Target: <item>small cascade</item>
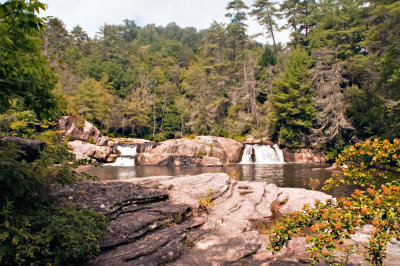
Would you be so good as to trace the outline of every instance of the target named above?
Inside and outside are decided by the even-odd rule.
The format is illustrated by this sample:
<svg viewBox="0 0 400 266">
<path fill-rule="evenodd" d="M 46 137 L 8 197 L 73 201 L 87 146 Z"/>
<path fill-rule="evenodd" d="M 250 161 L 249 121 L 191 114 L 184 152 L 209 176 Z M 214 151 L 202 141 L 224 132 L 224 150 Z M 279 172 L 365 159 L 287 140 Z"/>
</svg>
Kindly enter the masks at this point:
<svg viewBox="0 0 400 266">
<path fill-rule="evenodd" d="M 114 163 L 106 164 L 109 166 L 134 166 L 135 164 L 135 158 L 137 154 L 138 146 L 137 144 L 126 144 L 120 143 L 122 144 L 118 144 L 118 149 L 121 153 Z"/>
<path fill-rule="evenodd" d="M 240 164 L 280 164 L 284 163 L 283 152 L 276 143 L 272 146 L 266 144 L 245 144 L 245 147 Z"/>
</svg>

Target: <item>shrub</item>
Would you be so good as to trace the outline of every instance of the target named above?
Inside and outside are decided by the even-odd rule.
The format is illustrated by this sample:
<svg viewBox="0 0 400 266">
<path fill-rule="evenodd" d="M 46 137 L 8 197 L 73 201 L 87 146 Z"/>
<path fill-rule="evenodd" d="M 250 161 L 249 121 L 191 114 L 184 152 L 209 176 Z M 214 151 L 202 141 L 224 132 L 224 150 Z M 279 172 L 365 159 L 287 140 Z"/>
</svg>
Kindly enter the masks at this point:
<svg viewBox="0 0 400 266">
<path fill-rule="evenodd" d="M 296 234 L 309 227 L 312 231 L 307 235 L 306 240 L 309 245 L 307 249 L 313 261 L 318 262 L 322 259 L 333 262 L 342 262 L 346 260 L 348 254 L 352 251 L 352 247 L 345 239 L 350 239 L 350 235 L 355 233 L 356 229 L 371 223 L 375 228 L 366 246 L 365 258 L 370 264 L 381 265 L 386 255 L 386 243 L 393 238 L 400 239 L 400 188 L 399 184 L 400 170 L 400 141 L 396 139 L 392 141 L 375 139 L 354 145 L 346 149 L 338 157 L 336 164 L 342 167 L 343 173 L 335 176 L 326 182 L 325 188 L 330 189 L 342 184 L 348 185 L 355 184 L 361 188 L 354 191 L 351 198 L 342 198 L 336 201 L 329 200 L 324 203 L 316 200 L 315 207 L 305 206 L 302 212 L 295 212 L 291 215 L 285 217 L 283 221 L 278 223 L 269 233 L 270 243 L 268 248 L 276 253 Z"/>
<path fill-rule="evenodd" d="M 89 209 L 76 210 L 73 206 L 56 204 L 49 192 L 54 184 L 65 185 L 72 184 L 87 177 L 74 171 L 73 169 L 86 162 L 76 160 L 72 154 L 68 152 L 66 144 L 58 133 L 49 131 L 42 134 L 40 138 L 47 143 L 46 149 L 42 152 L 40 158 L 30 163 L 20 159 L 22 152 L 18 150 L 11 144 L 0 141 L 0 194 L 0 264 L 5 265 L 21 264 L 26 265 L 32 264 L 39 265 L 49 264 L 62 265 L 79 263 L 92 257 L 99 251 L 99 241 L 106 224 L 106 217 Z"/>
</svg>

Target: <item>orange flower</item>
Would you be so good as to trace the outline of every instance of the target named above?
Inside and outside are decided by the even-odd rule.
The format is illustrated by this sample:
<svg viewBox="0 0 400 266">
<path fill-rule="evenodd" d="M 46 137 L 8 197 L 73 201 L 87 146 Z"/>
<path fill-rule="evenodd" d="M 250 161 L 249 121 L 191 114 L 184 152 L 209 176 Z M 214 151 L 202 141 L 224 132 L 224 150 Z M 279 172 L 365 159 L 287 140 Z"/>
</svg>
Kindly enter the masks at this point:
<svg viewBox="0 0 400 266">
<path fill-rule="evenodd" d="M 351 203 L 348 199 L 345 203 L 346 206 L 350 207 L 351 205 Z"/>
<path fill-rule="evenodd" d="M 336 220 L 339 218 L 337 214 L 335 212 L 333 215 L 332 213 L 332 217 L 335 221 Z"/>
<path fill-rule="evenodd" d="M 381 201 L 379 198 L 375 198 L 374 203 L 378 205 L 382 202 Z"/>
<path fill-rule="evenodd" d="M 317 230 L 317 226 L 313 225 L 312 227 L 311 225 L 311 231 L 315 233 Z"/>
<path fill-rule="evenodd" d="M 334 225 L 335 229 L 339 230 L 339 228 L 340 230 L 342 226 L 341 225 L 341 224 L 338 223 Z"/>
<path fill-rule="evenodd" d="M 379 225 L 379 221 L 375 219 L 375 220 L 372 221 L 372 225 L 377 226 Z"/>
<path fill-rule="evenodd" d="M 365 215 L 369 213 L 367 208 L 362 208 L 361 213 Z"/>
<path fill-rule="evenodd" d="M 392 186 L 392 190 L 395 191 L 399 191 L 399 187 L 397 186 Z"/>
<path fill-rule="evenodd" d="M 386 195 L 391 195 L 391 192 L 389 188 L 385 187 L 384 186 L 383 190 Z"/>
<path fill-rule="evenodd" d="M 341 197 L 340 200 L 341 203 L 344 203 L 345 202 L 345 198 Z"/>
<path fill-rule="evenodd" d="M 353 192 L 357 195 L 361 195 L 361 193 L 362 193 L 360 189 L 357 189 Z"/>
</svg>

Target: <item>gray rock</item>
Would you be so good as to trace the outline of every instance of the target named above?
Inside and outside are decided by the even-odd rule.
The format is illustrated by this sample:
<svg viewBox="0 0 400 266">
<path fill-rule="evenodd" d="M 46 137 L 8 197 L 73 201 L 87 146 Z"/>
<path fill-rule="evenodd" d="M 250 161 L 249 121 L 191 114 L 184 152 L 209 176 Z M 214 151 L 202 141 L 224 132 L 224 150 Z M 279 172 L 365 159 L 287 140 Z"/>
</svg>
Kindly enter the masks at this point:
<svg viewBox="0 0 400 266">
<path fill-rule="evenodd" d="M 39 157 L 41 151 L 45 149 L 46 143 L 41 141 L 29 139 L 25 139 L 18 137 L 10 136 L 0 137 L 1 142 L 2 141 L 12 143 L 16 146 L 16 148 L 24 152 L 19 157 L 20 160 L 26 160 L 27 162 L 31 162 Z"/>
</svg>

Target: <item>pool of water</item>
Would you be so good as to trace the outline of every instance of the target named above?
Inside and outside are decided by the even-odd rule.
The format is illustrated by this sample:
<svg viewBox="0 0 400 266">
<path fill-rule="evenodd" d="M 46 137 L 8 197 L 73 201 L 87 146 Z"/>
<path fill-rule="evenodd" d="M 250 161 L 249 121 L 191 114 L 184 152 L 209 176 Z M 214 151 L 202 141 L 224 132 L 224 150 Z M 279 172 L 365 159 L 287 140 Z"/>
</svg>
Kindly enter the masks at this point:
<svg viewBox="0 0 400 266">
<path fill-rule="evenodd" d="M 332 172 L 326 169 L 330 165 L 326 164 L 292 164 L 288 163 L 286 164 L 252 165 L 240 165 L 217 167 L 203 167 L 189 166 L 177 167 L 155 166 L 131 166 L 127 167 L 115 166 L 86 166 L 79 169 L 89 174 L 96 176 L 101 180 L 113 180 L 131 178 L 136 178 L 152 176 L 171 176 L 194 175 L 205 173 L 226 173 L 231 176 L 237 175 L 241 181 L 260 182 L 273 183 L 281 187 L 293 187 L 310 189 L 321 190 L 325 180 L 331 177 Z M 341 195 L 348 195 L 351 189 L 340 189 L 329 193 L 336 196 Z"/>
</svg>

